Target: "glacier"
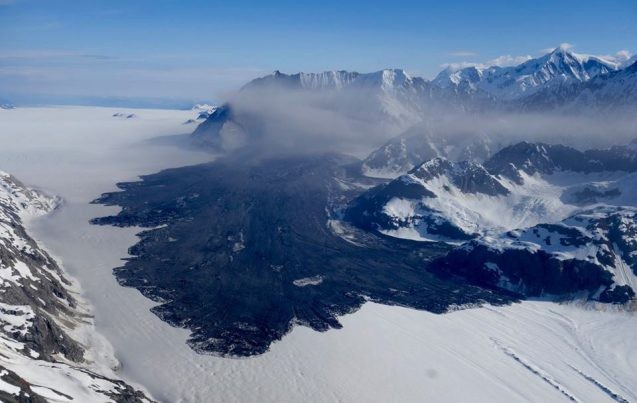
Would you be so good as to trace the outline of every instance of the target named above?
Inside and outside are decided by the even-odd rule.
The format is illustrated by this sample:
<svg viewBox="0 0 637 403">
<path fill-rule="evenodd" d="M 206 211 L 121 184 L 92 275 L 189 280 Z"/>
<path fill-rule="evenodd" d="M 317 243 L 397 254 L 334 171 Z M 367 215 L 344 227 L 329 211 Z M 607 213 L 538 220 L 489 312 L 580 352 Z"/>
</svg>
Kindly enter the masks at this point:
<svg viewBox="0 0 637 403">
<path fill-rule="evenodd" d="M 61 108 L 17 108 L 0 117 L 0 138 L 5 146 L 0 152 L 4 168 L 29 183 L 63 197 L 67 204 L 53 214 L 30 222 L 29 231 L 62 261 L 68 272 L 80 281 L 82 295 L 93 305 L 96 329 L 107 337 L 122 365 L 120 374 L 127 380 L 145 386 L 156 400 L 175 402 L 222 400 L 227 401 L 293 401 L 358 400 L 375 401 L 470 400 L 479 402 L 510 401 L 598 401 L 637 400 L 634 375 L 637 365 L 634 313 L 599 304 L 560 304 L 543 301 L 527 301 L 507 307 L 465 309 L 443 315 L 366 303 L 360 311 L 342 318 L 343 329 L 320 334 L 299 326 L 264 355 L 246 361 L 198 355 L 186 346 L 187 331 L 170 327 L 148 311 L 154 304 L 136 291 L 119 286 L 110 272 L 136 240 L 136 229 L 90 226 L 88 219 L 118 211 L 114 208 L 87 204 L 98 193 L 115 190 L 115 182 L 135 179 L 139 174 L 153 172 L 163 167 L 208 161 L 211 155 L 147 143 L 149 137 L 179 133 L 192 111 L 163 111 L 135 110 L 138 119 L 122 120 L 112 118 L 112 108 Z"/>
</svg>

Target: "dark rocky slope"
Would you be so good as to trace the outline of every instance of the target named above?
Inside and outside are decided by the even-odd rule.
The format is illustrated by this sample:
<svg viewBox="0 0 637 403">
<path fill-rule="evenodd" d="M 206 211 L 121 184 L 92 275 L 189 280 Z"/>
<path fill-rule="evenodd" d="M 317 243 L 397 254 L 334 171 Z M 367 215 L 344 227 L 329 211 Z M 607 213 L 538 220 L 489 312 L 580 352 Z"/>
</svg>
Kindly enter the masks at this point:
<svg viewBox="0 0 637 403">
<path fill-rule="evenodd" d="M 118 184 L 122 191 L 103 195 L 96 203 L 122 206 L 122 211 L 116 216 L 94 219 L 95 224 L 107 225 L 157 227 L 140 233 L 140 243 L 131 248 L 132 258 L 114 272 L 122 285 L 133 287 L 160 304 L 152 311 L 171 325 L 188 328 L 192 332 L 189 343 L 196 351 L 229 355 L 248 356 L 265 352 L 273 341 L 280 339 L 296 324 L 322 331 L 340 327 L 338 316 L 356 310 L 366 301 L 405 306 L 442 313 L 452 305 L 484 302 L 505 303 L 512 299 L 505 293 L 487 291 L 456 280 L 441 280 L 426 270 L 428 262 L 449 251 L 445 244 L 422 244 L 359 232 L 348 238 L 335 233 L 328 224 L 342 203 L 361 191 L 354 178 L 349 176 L 346 167 L 352 161 L 336 155 L 268 158 L 249 164 L 236 162 L 252 159 L 235 156 L 209 164 L 173 169 L 143 177 L 140 182 Z"/>
</svg>

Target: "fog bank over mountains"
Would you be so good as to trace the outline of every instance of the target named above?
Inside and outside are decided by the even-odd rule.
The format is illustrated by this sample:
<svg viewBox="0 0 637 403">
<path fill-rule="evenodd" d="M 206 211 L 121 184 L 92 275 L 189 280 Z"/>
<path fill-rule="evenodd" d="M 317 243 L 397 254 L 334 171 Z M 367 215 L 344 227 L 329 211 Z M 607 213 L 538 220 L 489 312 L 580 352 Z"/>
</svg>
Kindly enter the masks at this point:
<svg viewBox="0 0 637 403">
<path fill-rule="evenodd" d="M 461 69 L 447 68 L 432 81 L 412 76 L 400 69 L 388 69 L 366 74 L 346 71 L 287 74 L 276 72 L 248 83 L 196 129 L 192 136 L 196 143 L 227 151 L 251 145 L 263 150 L 312 152 L 319 151 L 340 151 L 362 156 L 397 135 L 414 135 L 429 136 L 438 142 L 455 143 L 482 136 L 488 138 L 489 143 L 507 145 L 521 140 L 568 144 L 577 148 L 604 147 L 614 144 L 624 144 L 636 136 L 637 120 L 632 112 L 637 104 L 637 64 L 620 63 L 601 57 L 576 54 L 562 46 L 547 54 L 512 67 L 496 67 L 472 66 Z"/>
</svg>

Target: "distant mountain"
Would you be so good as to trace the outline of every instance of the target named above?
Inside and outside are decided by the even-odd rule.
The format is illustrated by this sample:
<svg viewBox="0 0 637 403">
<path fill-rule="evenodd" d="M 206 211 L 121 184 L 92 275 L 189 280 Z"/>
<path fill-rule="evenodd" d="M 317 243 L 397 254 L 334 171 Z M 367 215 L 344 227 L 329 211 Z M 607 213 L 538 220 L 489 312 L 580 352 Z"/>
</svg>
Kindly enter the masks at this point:
<svg viewBox="0 0 637 403">
<path fill-rule="evenodd" d="M 234 100 L 222 106 L 197 128 L 192 138 L 196 143 L 214 146 L 230 143 L 234 144 L 243 142 L 234 140 L 254 137 L 271 117 L 266 112 L 253 107 L 247 114 L 245 104 L 255 104 L 255 99 L 265 103 L 265 107 L 275 107 L 286 108 L 285 103 L 290 103 L 290 110 L 299 103 L 311 105 L 317 111 L 332 111 L 345 117 L 354 122 L 362 122 L 378 130 L 397 133 L 421 122 L 423 117 L 444 111 L 448 112 L 472 110 L 484 107 L 484 101 L 441 88 L 422 78 L 414 77 L 399 69 L 387 69 L 367 74 L 343 71 L 331 71 L 320 73 L 300 73 L 289 75 L 277 71 L 270 75 L 256 79 L 245 85 Z M 269 98 L 272 102 L 266 103 Z"/>
<path fill-rule="evenodd" d="M 567 85 L 586 82 L 595 77 L 602 76 L 620 69 L 620 63 L 595 56 L 576 54 L 561 45 L 548 54 L 535 59 L 531 59 L 519 65 L 509 67 L 487 66 L 472 66 L 460 69 L 449 67 L 440 73 L 432 82 L 443 88 L 449 88 L 461 93 L 481 93 L 492 96 L 501 101 L 512 101 L 531 96 L 537 92 Z"/>
<path fill-rule="evenodd" d="M 286 107 L 278 103 L 309 104 L 317 110 L 331 110 L 355 120 L 375 122 L 386 127 L 396 126 L 404 129 L 420 121 L 427 108 L 444 98 L 443 91 L 422 78 L 412 77 L 402 70 L 394 69 L 388 69 L 366 74 L 343 71 L 331 71 L 320 73 L 300 73 L 289 75 L 277 71 L 270 75 L 253 80 L 244 86 L 234 100 L 217 109 L 198 127 L 193 135 L 194 142 L 226 150 L 230 150 L 256 136 L 265 129 L 263 123 L 270 118 L 264 108 L 254 107 L 244 107 L 254 103 L 272 101 L 267 107 Z"/>
<path fill-rule="evenodd" d="M 361 170 L 364 175 L 371 177 L 392 179 L 406 173 L 424 161 L 436 158 L 443 158 L 455 162 L 465 161 L 483 163 L 490 172 L 512 178 L 520 169 L 532 176 L 536 173 L 549 174 L 557 169 L 570 170 L 576 172 L 625 171 L 633 171 L 637 169 L 634 151 L 637 147 L 637 139 L 628 145 L 613 146 L 608 149 L 580 151 L 570 147 L 558 144 L 531 143 L 524 141 L 514 144 L 508 144 L 504 141 L 513 142 L 505 136 L 490 136 L 485 133 L 469 133 L 450 137 L 440 133 L 436 134 L 426 127 L 417 126 L 390 140 L 372 152 L 361 162 Z"/>
<path fill-rule="evenodd" d="M 343 71 L 328 71 L 320 73 L 300 73 L 289 75 L 276 71 L 272 74 L 252 81 L 243 87 L 243 91 L 259 87 L 262 88 L 267 86 L 280 87 L 287 87 L 291 89 L 318 90 L 328 90 L 345 91 L 351 89 L 371 90 L 397 94 L 401 92 L 405 94 L 410 93 L 415 94 L 425 92 L 422 90 L 430 88 L 429 82 L 421 78 L 411 76 L 401 69 L 386 69 L 370 73 L 363 73 Z"/>
<path fill-rule="evenodd" d="M 519 184 L 523 184 L 522 173 L 529 175 L 541 174 L 550 175 L 559 171 L 568 171 L 582 173 L 609 172 L 613 171 L 632 172 L 637 171 L 637 152 L 633 144 L 622 146 L 616 146 L 606 149 L 596 149 L 581 151 L 562 145 L 553 145 L 538 143 L 521 142 L 512 146 L 506 147 L 498 152 L 484 164 L 485 168 L 495 175 L 505 177 Z"/>
<path fill-rule="evenodd" d="M 573 111 L 584 110 L 592 110 L 605 112 L 610 111 L 632 111 L 637 105 L 637 61 L 621 70 L 612 71 L 606 74 L 597 75 L 589 80 L 578 83 L 564 83 L 551 88 L 544 88 L 520 102 L 520 108 L 527 110 L 543 110 L 551 108 L 560 108 Z"/>
<path fill-rule="evenodd" d="M 441 90 L 423 78 L 411 76 L 401 69 L 386 69 L 375 72 L 363 74 L 355 72 L 341 71 L 330 71 L 319 73 L 300 73 L 289 75 L 277 71 L 271 75 L 256 79 L 244 86 L 242 91 L 252 91 L 256 89 L 274 91 L 282 89 L 314 92 L 332 91 L 342 94 L 338 97 L 349 96 L 353 97 L 353 101 L 369 100 L 375 112 L 385 116 L 385 118 L 414 123 L 420 120 L 421 115 L 432 101 L 441 99 L 445 96 Z"/>
<path fill-rule="evenodd" d="M 395 77 L 397 72 L 392 70 L 387 70 L 387 76 L 381 72 L 366 74 L 361 74 L 356 72 L 340 71 L 328 71 L 320 73 L 309 73 L 285 74 L 277 70 L 272 74 L 253 80 L 243 87 L 244 90 L 259 87 L 271 86 L 282 87 L 292 89 L 323 89 L 341 90 L 349 86 L 363 75 L 362 82 L 367 81 L 375 82 L 381 84 L 384 80 L 388 86 Z M 398 72 L 399 78 L 403 81 L 407 81 L 407 77 L 402 72 Z"/>
</svg>

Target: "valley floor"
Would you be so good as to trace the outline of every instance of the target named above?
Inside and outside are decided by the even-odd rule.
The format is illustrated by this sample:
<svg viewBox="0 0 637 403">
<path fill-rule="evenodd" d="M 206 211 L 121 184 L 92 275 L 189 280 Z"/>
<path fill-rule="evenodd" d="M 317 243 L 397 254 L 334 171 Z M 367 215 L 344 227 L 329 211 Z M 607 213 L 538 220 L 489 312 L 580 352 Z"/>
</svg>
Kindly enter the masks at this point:
<svg viewBox="0 0 637 403">
<path fill-rule="evenodd" d="M 469 309 L 442 315 L 368 303 L 360 311 L 342 318 L 343 329 L 319 333 L 299 326 L 262 356 L 238 360 L 195 354 L 185 343 L 187 331 L 170 327 L 149 311 L 153 304 L 134 289 L 119 287 L 111 271 L 127 255 L 127 248 L 136 242 L 135 229 L 89 225 L 89 219 L 114 213 L 117 209 L 87 203 L 102 193 L 116 189 L 113 184 L 165 168 L 209 161 L 210 155 L 142 142 L 154 136 L 188 132 L 193 128 L 182 124 L 192 112 L 136 110 L 137 119 L 114 118 L 115 109 L 67 107 L 62 108 L 22 108 L 0 112 L 0 168 L 14 174 L 25 182 L 62 197 L 66 203 L 56 212 L 30 223 L 30 233 L 60 260 L 65 269 L 80 282 L 84 296 L 92 305 L 97 329 L 110 341 L 121 364 L 123 379 L 146 387 L 155 399 L 168 402 L 223 401 L 476 401 L 637 401 L 637 319 L 634 313 L 615 311 L 611 307 L 564 305 L 533 300 L 505 307 Z"/>
</svg>

